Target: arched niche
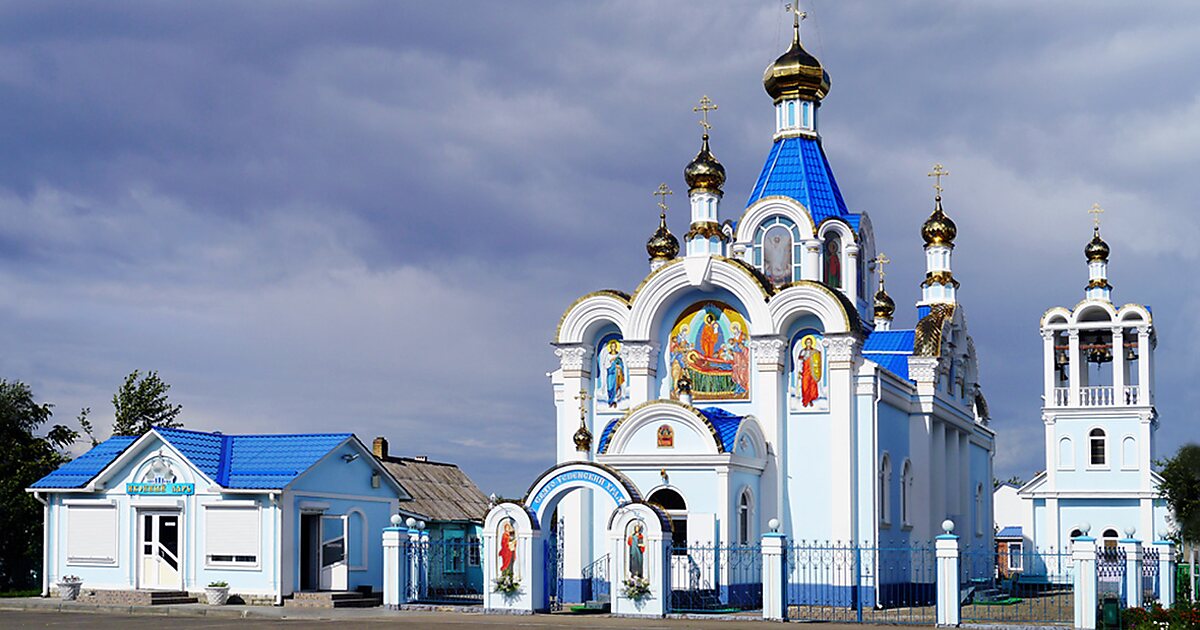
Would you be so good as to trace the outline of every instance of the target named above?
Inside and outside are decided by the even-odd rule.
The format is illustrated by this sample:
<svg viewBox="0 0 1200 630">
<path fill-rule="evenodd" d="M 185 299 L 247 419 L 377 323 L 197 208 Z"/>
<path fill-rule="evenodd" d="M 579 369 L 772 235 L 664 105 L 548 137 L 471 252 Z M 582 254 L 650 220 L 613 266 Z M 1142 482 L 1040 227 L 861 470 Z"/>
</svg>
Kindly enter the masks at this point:
<svg viewBox="0 0 1200 630">
<path fill-rule="evenodd" d="M 1078 305 L 1072 314 L 1072 323 L 1081 323 L 1110 322 L 1117 320 L 1115 309 L 1108 302 L 1098 301 L 1087 301 Z"/>
<path fill-rule="evenodd" d="M 779 334 L 790 329 L 799 320 L 807 316 L 816 317 L 820 322 L 820 329 L 827 334 L 857 331 L 859 323 L 857 313 L 843 296 L 819 283 L 808 281 L 800 281 L 784 289 L 773 296 L 768 305 L 771 319 L 772 334 Z"/>
<path fill-rule="evenodd" d="M 670 551 L 671 529 L 666 514 L 656 506 L 642 501 L 633 501 L 619 506 L 612 512 L 608 523 L 607 534 L 609 549 L 612 592 L 612 612 L 616 615 L 636 615 L 660 617 L 667 612 L 670 602 Z M 640 581 L 649 592 L 637 599 L 626 597 L 624 585 L 632 581 Z"/>
<path fill-rule="evenodd" d="M 490 509 L 484 520 L 482 536 L 484 607 L 488 609 L 530 612 L 544 608 L 546 595 L 544 557 L 542 531 L 532 513 L 524 506 L 509 502 L 503 502 Z M 506 578 L 517 583 L 516 593 L 505 593 L 496 588 L 497 581 Z"/>
<path fill-rule="evenodd" d="M 621 331 L 626 330 L 630 311 L 629 297 L 617 291 L 599 291 L 582 297 L 566 309 L 560 320 L 555 337 L 555 344 L 593 344 L 605 326 L 612 326 Z"/>
<path fill-rule="evenodd" d="M 740 311 L 749 323 L 751 335 L 770 334 L 771 319 L 766 300 L 771 296 L 771 288 L 742 263 L 719 257 L 710 257 L 693 261 L 701 267 L 688 269 L 691 259 L 680 259 L 679 263 L 665 265 L 649 276 L 634 294 L 627 327 L 623 328 L 627 339 L 640 341 L 653 339 L 671 317 L 695 299 L 688 295 L 712 295 L 724 291 L 729 304 Z"/>
</svg>

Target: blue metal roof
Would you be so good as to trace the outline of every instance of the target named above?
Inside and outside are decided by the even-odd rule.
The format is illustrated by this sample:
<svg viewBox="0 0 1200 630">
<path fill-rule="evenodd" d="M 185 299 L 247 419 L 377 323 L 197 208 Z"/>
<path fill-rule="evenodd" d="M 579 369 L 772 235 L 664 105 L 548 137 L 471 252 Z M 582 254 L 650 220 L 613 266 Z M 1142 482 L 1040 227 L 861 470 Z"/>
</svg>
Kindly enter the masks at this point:
<svg viewBox="0 0 1200 630">
<path fill-rule="evenodd" d="M 597 453 L 605 453 L 608 443 L 610 440 L 618 422 L 618 419 L 613 419 L 607 423 L 600 437 L 597 448 Z"/>
<path fill-rule="evenodd" d="M 837 217 L 850 223 L 856 231 L 860 218 L 849 212 L 819 141 L 811 138 L 797 137 L 780 139 L 774 143 L 761 173 L 746 205 L 751 205 L 764 197 L 780 195 L 796 199 L 808 209 L 816 225 L 828 218 Z"/>
<path fill-rule="evenodd" d="M 322 434 L 234 435 L 157 427 L 152 430 L 182 454 L 189 462 L 222 487 L 242 489 L 276 489 L 284 487 L 353 435 L 349 433 Z M 137 438 L 128 436 L 113 437 L 34 484 L 32 488 L 77 488 L 85 486 L 92 478 L 115 460 Z"/>
<path fill-rule="evenodd" d="M 707 407 L 698 409 L 701 414 L 705 416 L 715 429 L 723 447 L 723 451 L 727 453 L 733 452 L 736 435 L 744 416 L 735 415 L 725 410 L 715 407 Z"/>
<path fill-rule="evenodd" d="M 1023 538 L 1022 527 L 1020 526 L 1006 526 L 999 531 L 996 535 L 996 538 Z"/>
<path fill-rule="evenodd" d="M 908 354 L 881 354 L 864 352 L 863 356 L 903 379 L 910 380 L 908 376 Z"/>
<path fill-rule="evenodd" d="M 874 330 L 864 342 L 863 353 L 891 353 L 895 352 L 911 354 L 914 348 L 915 330 Z"/>
<path fill-rule="evenodd" d="M 131 444 L 138 438 L 131 436 L 114 436 L 96 446 L 84 454 L 63 465 L 30 486 L 34 489 L 55 488 L 77 488 L 85 486 L 98 474 L 120 455 Z"/>
</svg>

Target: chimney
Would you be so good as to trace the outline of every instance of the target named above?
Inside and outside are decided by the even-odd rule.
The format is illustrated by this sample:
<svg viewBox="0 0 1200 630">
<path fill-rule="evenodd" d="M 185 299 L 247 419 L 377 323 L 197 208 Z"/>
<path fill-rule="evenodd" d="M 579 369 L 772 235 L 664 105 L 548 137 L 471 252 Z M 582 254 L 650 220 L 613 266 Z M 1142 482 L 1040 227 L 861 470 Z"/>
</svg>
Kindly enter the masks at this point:
<svg viewBox="0 0 1200 630">
<path fill-rule="evenodd" d="M 386 438 L 379 436 L 374 439 L 373 444 L 373 452 L 376 457 L 382 460 L 388 458 L 388 442 Z"/>
</svg>

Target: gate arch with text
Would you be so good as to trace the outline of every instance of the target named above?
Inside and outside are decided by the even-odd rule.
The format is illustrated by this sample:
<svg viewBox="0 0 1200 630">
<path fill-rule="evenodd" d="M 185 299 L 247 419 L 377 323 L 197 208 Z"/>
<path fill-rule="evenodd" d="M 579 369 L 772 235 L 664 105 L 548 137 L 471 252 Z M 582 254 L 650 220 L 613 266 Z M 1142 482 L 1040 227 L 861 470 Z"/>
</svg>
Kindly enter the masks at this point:
<svg viewBox="0 0 1200 630">
<path fill-rule="evenodd" d="M 550 518 L 561 499 L 575 489 L 583 488 L 596 490 L 610 497 L 616 506 L 635 501 L 640 501 L 641 497 L 636 487 L 621 473 L 607 466 L 590 462 L 575 462 L 556 466 L 547 470 L 530 486 L 523 503 L 534 515 L 540 526 L 548 532 L 550 525 Z"/>
</svg>

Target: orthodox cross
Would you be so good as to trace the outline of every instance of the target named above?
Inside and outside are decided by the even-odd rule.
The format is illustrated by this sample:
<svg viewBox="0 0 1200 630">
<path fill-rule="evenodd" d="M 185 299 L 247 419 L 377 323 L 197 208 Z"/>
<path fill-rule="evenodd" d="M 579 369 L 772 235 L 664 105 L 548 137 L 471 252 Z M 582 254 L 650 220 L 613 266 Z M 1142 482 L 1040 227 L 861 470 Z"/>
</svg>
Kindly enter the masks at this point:
<svg viewBox="0 0 1200 630">
<path fill-rule="evenodd" d="M 927 174 L 927 176 L 936 178 L 934 187 L 939 198 L 943 189 L 940 184 L 941 178 L 950 174 L 949 172 L 944 169 L 943 165 L 939 163 L 935 163 L 933 167 L 933 171 Z"/>
<path fill-rule="evenodd" d="M 1098 230 L 1100 222 L 1100 215 L 1104 213 L 1105 211 L 1098 203 L 1094 203 L 1092 207 L 1087 211 L 1093 215 L 1095 229 Z"/>
<path fill-rule="evenodd" d="M 789 3 L 785 5 L 785 11 L 794 14 L 794 27 L 798 30 L 801 21 L 807 18 L 807 13 L 801 10 L 799 6 L 799 2 Z"/>
<path fill-rule="evenodd" d="M 707 115 L 709 111 L 714 111 L 718 109 L 718 107 L 707 95 L 703 95 L 698 106 L 693 108 L 693 112 L 701 112 L 702 119 L 699 123 L 704 129 L 706 134 L 711 129 L 711 125 L 707 120 Z"/>
<path fill-rule="evenodd" d="M 586 406 L 589 396 L 586 390 L 581 389 L 579 394 L 575 398 L 580 401 L 581 427 L 586 419 L 587 410 Z"/>
<path fill-rule="evenodd" d="M 662 217 L 665 217 L 665 213 L 668 208 L 665 202 L 666 196 L 674 194 L 665 183 L 661 183 L 657 190 L 653 194 L 654 196 L 658 196 L 659 200 L 657 204 L 660 209 Z"/>
<path fill-rule="evenodd" d="M 885 274 L 884 266 L 892 261 L 881 252 L 871 261 L 875 263 L 879 278 L 881 288 L 883 287 Z"/>
</svg>

